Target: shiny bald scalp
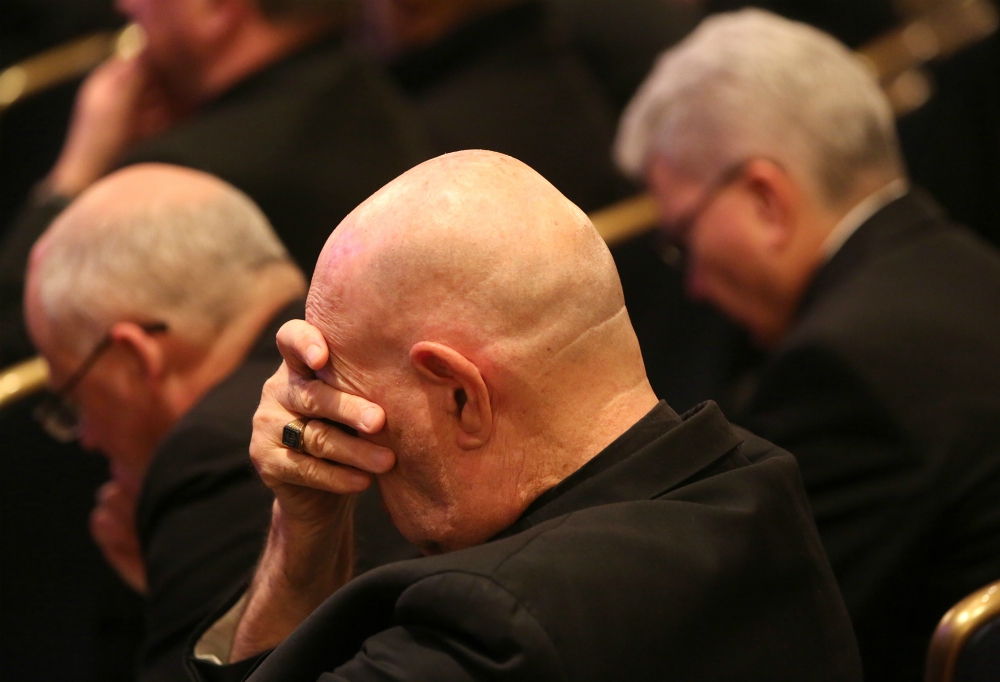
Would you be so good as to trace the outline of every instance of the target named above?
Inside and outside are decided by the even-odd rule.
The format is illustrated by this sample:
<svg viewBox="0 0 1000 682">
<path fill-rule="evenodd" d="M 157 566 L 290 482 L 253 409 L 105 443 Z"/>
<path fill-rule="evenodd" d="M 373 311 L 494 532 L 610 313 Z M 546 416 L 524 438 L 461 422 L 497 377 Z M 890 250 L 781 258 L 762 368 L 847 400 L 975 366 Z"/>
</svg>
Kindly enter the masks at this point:
<svg viewBox="0 0 1000 682">
<path fill-rule="evenodd" d="M 505 357 L 541 353 L 553 357 L 585 335 L 619 319 L 628 325 L 620 282 L 611 254 L 585 214 L 535 171 L 511 157 L 487 151 L 465 151 L 442 156 L 417 166 L 390 183 L 352 212 L 331 236 L 318 263 L 309 300 L 309 311 L 323 332 L 338 335 L 343 319 L 332 325 L 331 312 L 343 301 L 363 299 L 367 326 L 357 333 L 377 335 L 401 351 L 417 340 L 432 338 L 472 356 L 485 349 Z"/>
<path fill-rule="evenodd" d="M 578 469 L 646 414 L 658 402 L 646 378 L 639 345 L 626 312 L 616 268 L 605 244 L 585 215 L 537 173 L 516 159 L 488 151 L 463 151 L 439 157 L 409 170 L 358 207 L 332 234 L 318 260 L 305 316 L 326 338 L 331 360 L 318 376 L 335 387 L 380 405 L 385 411 L 385 428 L 367 438 L 396 452 L 396 466 L 376 478 L 391 517 L 406 538 L 430 554 L 478 545 L 510 525 L 536 497 Z"/>
</svg>

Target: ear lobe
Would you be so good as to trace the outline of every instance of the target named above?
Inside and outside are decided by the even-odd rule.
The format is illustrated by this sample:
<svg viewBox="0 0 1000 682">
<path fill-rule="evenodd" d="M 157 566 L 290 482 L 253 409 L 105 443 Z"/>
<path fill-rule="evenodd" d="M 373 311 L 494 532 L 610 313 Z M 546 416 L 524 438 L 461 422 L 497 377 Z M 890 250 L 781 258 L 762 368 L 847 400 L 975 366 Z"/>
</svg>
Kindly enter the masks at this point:
<svg viewBox="0 0 1000 682">
<path fill-rule="evenodd" d="M 491 435 L 493 422 L 492 407 L 488 389 L 477 366 L 455 350 L 442 344 L 431 342 L 419 342 L 411 348 L 410 355 L 411 362 L 420 375 L 433 386 L 440 399 L 431 403 L 438 409 L 438 417 L 449 420 L 454 426 L 456 442 L 462 449 L 475 449 L 485 444 Z"/>
</svg>

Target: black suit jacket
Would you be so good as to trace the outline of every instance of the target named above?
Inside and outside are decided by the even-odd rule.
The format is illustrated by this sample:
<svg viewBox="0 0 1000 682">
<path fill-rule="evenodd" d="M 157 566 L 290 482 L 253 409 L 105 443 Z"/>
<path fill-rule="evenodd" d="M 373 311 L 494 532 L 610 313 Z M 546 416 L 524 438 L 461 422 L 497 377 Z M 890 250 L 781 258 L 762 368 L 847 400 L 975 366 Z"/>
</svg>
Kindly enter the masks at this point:
<svg viewBox="0 0 1000 682">
<path fill-rule="evenodd" d="M 282 362 L 274 340 L 277 330 L 286 320 L 303 318 L 304 306 L 300 300 L 281 311 L 263 333 L 243 363 L 187 413 L 158 447 L 146 476 L 138 510 L 138 527 L 147 569 L 149 591 L 146 600 L 144 641 L 139 664 L 139 679 L 145 682 L 186 680 L 183 662 L 184 642 L 216 603 L 251 574 L 263 545 L 270 520 L 273 497 L 257 476 L 247 452 L 252 430 L 252 419 L 260 399 L 261 387 Z M 392 525 L 375 492 L 365 494 L 356 511 L 356 571 L 360 573 L 389 561 L 420 556 Z"/>
<path fill-rule="evenodd" d="M 919 680 L 927 645 L 937 621 L 957 599 L 1000 576 L 1000 256 L 966 230 L 948 224 L 938 207 L 922 193 L 912 193 L 886 207 L 860 228 L 815 277 L 793 329 L 763 372 L 756 394 L 738 422 L 796 454 L 822 537 L 854 621 L 869 680 Z"/>
<path fill-rule="evenodd" d="M 768 680 L 860 680 L 860 668 L 850 624 L 814 527 L 793 457 L 766 442 L 731 427 L 714 404 L 704 404 L 681 419 L 663 402 L 584 467 L 539 498 L 510 529 L 486 544 L 459 552 L 388 565 L 355 580 L 331 597 L 254 671 L 252 681 L 375 680 Z M 202 679 L 238 679 L 248 664 L 221 667 L 192 662 Z"/>
<path fill-rule="evenodd" d="M 387 79 L 373 66 L 336 38 L 307 48 L 251 76 L 203 108 L 189 120 L 131 151 L 123 165 L 149 161 L 173 163 L 207 171 L 241 188 L 260 206 L 299 265 L 309 274 L 329 234 L 350 211 L 386 183 L 432 154 L 422 130 L 416 125 L 411 112 Z"/>
</svg>

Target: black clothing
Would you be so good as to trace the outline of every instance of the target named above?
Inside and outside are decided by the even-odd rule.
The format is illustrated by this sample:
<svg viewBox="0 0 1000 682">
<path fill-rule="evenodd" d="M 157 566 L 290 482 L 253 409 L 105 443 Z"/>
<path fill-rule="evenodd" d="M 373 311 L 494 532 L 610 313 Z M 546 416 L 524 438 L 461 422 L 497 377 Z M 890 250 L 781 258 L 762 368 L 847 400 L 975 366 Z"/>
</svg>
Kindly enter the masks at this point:
<svg viewBox="0 0 1000 682">
<path fill-rule="evenodd" d="M 588 464 L 536 500 L 513 526 L 482 546 L 383 567 L 353 581 L 330 598 L 258 666 L 251 680 L 504 680 L 860 680 L 860 666 L 850 624 L 811 519 L 793 457 L 755 436 L 732 429 L 714 403 L 702 405 L 680 419 L 663 401 Z M 253 660 L 222 667 L 191 661 L 202 679 L 236 679 L 253 664 Z"/>
<path fill-rule="evenodd" d="M 41 399 L 40 395 L 0 411 L 0 563 L 0 679 L 28 682 L 134 682 L 134 658 L 139 646 L 143 603 L 106 562 L 88 534 L 88 519 L 94 506 L 94 492 L 109 477 L 106 458 L 50 439 L 30 415 Z"/>
<path fill-rule="evenodd" d="M 703 15 L 701 6 L 693 3 L 653 0 L 551 0 L 557 24 L 600 82 L 619 111 L 624 109 L 639 86 L 649 74 L 657 57 L 664 51 L 678 42 L 695 27 Z"/>
<path fill-rule="evenodd" d="M 153 161 L 173 163 L 211 172 L 246 192 L 266 214 L 286 247 L 306 273 L 310 274 L 324 243 L 341 219 L 382 186 L 430 155 L 421 131 L 414 124 L 406 106 L 377 70 L 336 39 L 313 45 L 253 75 L 201 109 L 191 119 L 130 151 L 122 165 Z"/>
<path fill-rule="evenodd" d="M 309 275 L 324 243 L 341 219 L 383 185 L 431 155 L 422 132 L 416 127 L 405 104 L 383 76 L 336 38 L 315 44 L 246 78 L 170 130 L 137 146 L 126 155 L 121 165 L 149 162 L 171 163 L 210 172 L 242 190 L 259 205 L 296 261 Z M 9 364 L 31 353 L 20 315 L 24 272 L 29 249 L 53 216 L 38 217 L 29 209 L 0 245 L 0 311 L 5 325 L 0 330 L 0 364 Z"/>
<path fill-rule="evenodd" d="M 762 373 L 757 390 L 738 422 L 796 454 L 824 544 L 852 615 L 869 681 L 920 679 L 926 648 L 936 623 L 949 607 L 968 593 L 1000 577 L 1000 323 L 1000 256 L 969 232 L 948 224 L 938 207 L 924 194 L 911 193 L 885 207 L 856 231 L 813 279 L 794 327 Z"/>
<path fill-rule="evenodd" d="M 138 508 L 138 528 L 147 567 L 148 586 L 145 639 L 139 665 L 139 679 L 145 682 L 184 680 L 183 658 L 185 641 L 216 602 L 252 573 L 269 527 L 273 497 L 255 473 L 247 452 L 252 431 L 252 419 L 260 399 L 261 387 L 282 362 L 275 341 L 275 333 L 285 321 L 304 317 L 304 304 L 299 300 L 277 315 L 239 367 L 211 391 L 181 419 L 157 449 L 147 473 Z M 393 527 L 375 492 L 371 493 L 375 503 L 365 502 L 356 511 L 360 550 L 355 557 L 358 574 L 386 562 L 420 555 Z"/>
<path fill-rule="evenodd" d="M 462 25 L 432 46 L 405 54 L 390 64 L 390 73 L 415 110 L 418 120 L 427 132 L 436 154 L 468 149 L 485 149 L 507 154 L 528 164 L 585 211 L 601 208 L 628 195 L 632 189 L 613 167 L 609 151 L 616 127 L 617 111 L 598 82 L 593 78 L 578 55 L 557 35 L 545 2 L 522 2 Z"/>
</svg>

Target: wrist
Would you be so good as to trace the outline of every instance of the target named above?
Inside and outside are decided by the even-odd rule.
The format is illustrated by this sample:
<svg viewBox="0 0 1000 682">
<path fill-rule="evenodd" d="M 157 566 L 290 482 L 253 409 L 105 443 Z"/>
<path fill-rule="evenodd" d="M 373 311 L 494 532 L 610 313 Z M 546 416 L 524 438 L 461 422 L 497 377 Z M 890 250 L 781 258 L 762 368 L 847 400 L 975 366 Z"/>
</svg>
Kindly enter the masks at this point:
<svg viewBox="0 0 1000 682">
<path fill-rule="evenodd" d="M 305 520 L 287 513 L 277 499 L 273 505 L 272 520 L 265 556 L 281 566 L 282 581 L 293 591 L 308 599 L 308 595 L 320 595 L 324 598 L 349 579 L 353 568 L 353 517 L 354 501 L 353 496 L 344 496 L 334 509 L 322 517 Z"/>
<path fill-rule="evenodd" d="M 284 513 L 278 500 L 274 502 L 271 528 L 265 549 L 249 592 L 247 607 L 235 631 L 230 660 L 238 661 L 276 646 L 282 641 L 325 600 L 350 579 L 353 567 L 353 498 L 340 504 L 341 509 L 325 523 L 306 522 Z"/>
</svg>

